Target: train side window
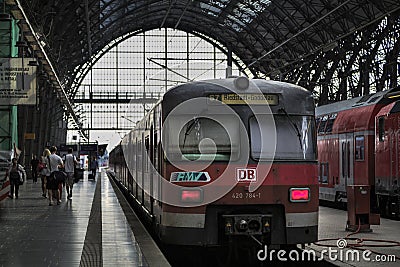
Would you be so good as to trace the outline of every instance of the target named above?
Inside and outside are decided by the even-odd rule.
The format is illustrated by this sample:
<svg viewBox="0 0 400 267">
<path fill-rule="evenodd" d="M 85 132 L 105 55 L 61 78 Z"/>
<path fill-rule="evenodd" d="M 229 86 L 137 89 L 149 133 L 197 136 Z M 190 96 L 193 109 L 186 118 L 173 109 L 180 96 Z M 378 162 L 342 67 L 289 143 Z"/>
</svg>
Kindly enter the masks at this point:
<svg viewBox="0 0 400 267">
<path fill-rule="evenodd" d="M 154 117 L 155 126 L 154 127 L 155 131 L 157 131 L 161 130 L 161 114 L 160 110 L 161 111 L 160 107 L 161 107 L 159 103 L 155 108 Z"/>
<path fill-rule="evenodd" d="M 136 148 L 136 143 L 137 142 L 133 141 L 132 146 L 132 151 L 128 154 L 131 155 L 132 159 L 132 166 L 136 168 L 136 152 L 137 146 Z"/>
<path fill-rule="evenodd" d="M 145 139 L 145 148 L 146 152 L 143 159 L 144 161 L 144 171 L 146 171 L 146 173 L 149 169 L 150 151 L 149 152 L 150 145 L 150 140 L 149 136 L 146 136 Z"/>
<path fill-rule="evenodd" d="M 323 116 L 319 125 L 318 130 L 318 134 L 323 134 L 325 133 L 325 129 L 328 119 L 328 115 L 324 115 L 326 116 Z"/>
<path fill-rule="evenodd" d="M 384 141 L 385 134 L 384 123 L 384 118 L 383 116 L 378 118 L 378 129 L 379 141 L 382 142 Z"/>
<path fill-rule="evenodd" d="M 326 123 L 325 132 L 326 133 L 331 133 L 332 131 L 334 122 L 337 116 L 336 112 L 335 114 L 331 114 L 328 119 Z"/>
<path fill-rule="evenodd" d="M 319 126 L 319 125 L 321 121 L 321 117 L 316 117 L 315 122 L 316 127 L 318 130 Z"/>
<path fill-rule="evenodd" d="M 152 109 L 148 118 L 148 130 L 149 128 L 150 130 L 151 126 L 155 126 L 153 125 L 154 121 L 154 108 L 153 111 Z"/>
<path fill-rule="evenodd" d="M 356 136 L 355 139 L 355 160 L 359 161 L 363 161 L 365 158 L 365 141 L 364 136 Z"/>
<path fill-rule="evenodd" d="M 323 184 L 328 184 L 329 170 L 329 163 L 327 162 L 325 163 L 320 163 L 319 170 L 319 182 Z"/>
<path fill-rule="evenodd" d="M 140 171 L 142 170 L 142 141 L 140 141 L 142 140 L 138 141 L 137 146 L 137 158 L 138 164 L 137 164 L 139 172 Z"/>
</svg>

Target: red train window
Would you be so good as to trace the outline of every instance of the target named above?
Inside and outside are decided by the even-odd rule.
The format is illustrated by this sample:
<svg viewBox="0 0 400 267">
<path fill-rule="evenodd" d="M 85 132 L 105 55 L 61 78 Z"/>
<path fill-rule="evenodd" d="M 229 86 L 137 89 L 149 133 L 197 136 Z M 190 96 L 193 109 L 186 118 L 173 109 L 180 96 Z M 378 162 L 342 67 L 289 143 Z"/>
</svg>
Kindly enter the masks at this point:
<svg viewBox="0 0 400 267">
<path fill-rule="evenodd" d="M 329 163 L 327 162 L 325 163 L 320 163 L 319 174 L 319 182 L 323 184 L 328 184 L 329 170 Z"/>
<path fill-rule="evenodd" d="M 323 134 L 325 133 L 325 129 L 328 119 L 328 115 L 326 115 L 321 118 L 319 126 L 317 130 L 318 134 Z"/>
<path fill-rule="evenodd" d="M 326 124 L 325 133 L 331 133 L 333 129 L 333 125 L 335 120 L 337 116 L 337 114 L 335 113 L 330 115 L 329 114 L 329 118 Z"/>
<path fill-rule="evenodd" d="M 378 127 L 379 141 L 383 142 L 384 140 L 385 135 L 384 124 L 384 117 L 379 117 L 378 122 Z"/>
<path fill-rule="evenodd" d="M 364 136 L 356 136 L 355 139 L 355 160 L 359 160 L 360 161 L 364 160 L 365 156 L 365 143 Z"/>
</svg>

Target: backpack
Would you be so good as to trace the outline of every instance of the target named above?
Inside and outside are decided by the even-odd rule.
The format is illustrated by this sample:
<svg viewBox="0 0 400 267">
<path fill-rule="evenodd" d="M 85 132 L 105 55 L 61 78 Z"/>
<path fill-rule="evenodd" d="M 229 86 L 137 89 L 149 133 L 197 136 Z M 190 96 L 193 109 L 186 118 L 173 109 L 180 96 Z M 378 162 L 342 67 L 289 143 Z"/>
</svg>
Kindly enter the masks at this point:
<svg viewBox="0 0 400 267">
<path fill-rule="evenodd" d="M 61 171 L 53 171 L 50 175 L 51 179 L 55 179 L 55 180 L 58 184 L 63 183 L 65 183 L 66 177 L 67 179 L 67 174 L 65 172 Z"/>
</svg>

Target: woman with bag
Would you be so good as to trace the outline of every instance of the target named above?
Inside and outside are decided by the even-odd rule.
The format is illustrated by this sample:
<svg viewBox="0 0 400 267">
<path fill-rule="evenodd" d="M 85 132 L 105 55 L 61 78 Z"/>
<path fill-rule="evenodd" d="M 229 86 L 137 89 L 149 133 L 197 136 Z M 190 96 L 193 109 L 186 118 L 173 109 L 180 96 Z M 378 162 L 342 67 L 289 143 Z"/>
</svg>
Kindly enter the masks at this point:
<svg viewBox="0 0 400 267">
<path fill-rule="evenodd" d="M 41 159 L 41 164 L 38 164 L 42 167 L 40 168 L 42 169 L 38 170 L 41 176 L 42 186 L 42 195 L 45 199 L 46 197 L 47 188 L 46 186 L 48 178 L 50 175 L 50 171 L 48 167 L 48 161 L 47 157 L 51 154 L 48 148 L 43 151 L 43 155 Z"/>
<path fill-rule="evenodd" d="M 18 163 L 18 159 L 13 157 L 12 162 L 12 163 L 9 169 L 7 170 L 5 178 L 9 177 L 10 183 L 10 192 L 9 196 L 12 200 L 15 191 L 15 195 L 16 199 L 18 199 L 19 187 L 20 183 L 21 185 L 25 179 L 26 175 L 24 168 L 19 164 Z"/>
</svg>

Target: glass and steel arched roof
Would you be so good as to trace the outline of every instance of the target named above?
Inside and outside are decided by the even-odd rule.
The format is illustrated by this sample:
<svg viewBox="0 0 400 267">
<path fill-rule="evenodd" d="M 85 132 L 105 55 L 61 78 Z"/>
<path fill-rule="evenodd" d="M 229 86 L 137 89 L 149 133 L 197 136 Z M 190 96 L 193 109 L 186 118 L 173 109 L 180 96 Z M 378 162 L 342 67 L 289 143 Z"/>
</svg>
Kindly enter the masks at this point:
<svg viewBox="0 0 400 267">
<path fill-rule="evenodd" d="M 296 66 L 302 59 L 322 52 L 336 45 L 338 41 L 390 15 L 399 13 L 400 5 L 399 0 L 336 0 L 332 1 L 320 0 L 78 0 L 52 0 L 48 1 L 36 0 L 19 0 L 26 11 L 28 17 L 43 43 L 61 79 L 72 81 L 80 67 L 113 40 L 127 33 L 140 32 L 166 27 L 173 28 L 211 38 L 231 49 L 254 75 L 267 74 L 285 66 Z"/>
</svg>

